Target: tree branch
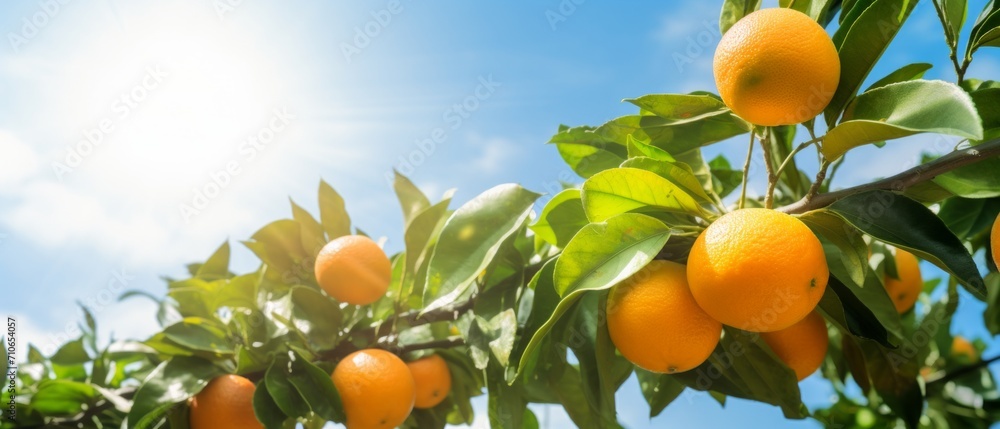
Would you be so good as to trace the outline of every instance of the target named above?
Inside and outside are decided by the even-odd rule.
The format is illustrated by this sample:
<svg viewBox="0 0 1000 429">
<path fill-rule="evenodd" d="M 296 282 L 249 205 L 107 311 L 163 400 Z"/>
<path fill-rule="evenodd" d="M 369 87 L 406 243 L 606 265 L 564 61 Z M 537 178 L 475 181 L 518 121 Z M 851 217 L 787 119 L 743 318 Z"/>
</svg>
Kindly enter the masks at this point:
<svg viewBox="0 0 1000 429">
<path fill-rule="evenodd" d="M 995 362 L 1000 361 L 1000 355 L 987 359 L 981 360 L 970 365 L 958 368 L 956 370 L 948 372 L 942 376 L 928 381 L 928 386 L 943 384 L 986 367 Z"/>
<path fill-rule="evenodd" d="M 845 197 L 866 191 L 881 190 L 903 191 L 915 185 L 925 182 L 950 171 L 988 159 L 1000 156 L 1000 137 L 969 148 L 952 152 L 930 162 L 905 171 L 893 176 L 867 184 L 857 186 L 833 192 L 818 194 L 811 198 L 807 197 L 777 210 L 790 214 L 801 213 L 827 206 Z"/>
</svg>

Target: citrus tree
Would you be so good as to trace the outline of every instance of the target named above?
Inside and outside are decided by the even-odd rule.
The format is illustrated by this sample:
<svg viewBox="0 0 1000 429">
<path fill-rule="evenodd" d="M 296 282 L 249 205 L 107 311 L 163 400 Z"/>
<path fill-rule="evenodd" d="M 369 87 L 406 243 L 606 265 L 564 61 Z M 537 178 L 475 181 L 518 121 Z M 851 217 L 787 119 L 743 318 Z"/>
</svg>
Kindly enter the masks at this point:
<svg viewBox="0 0 1000 429">
<path fill-rule="evenodd" d="M 830 427 L 986 428 L 1000 419 L 1000 393 L 981 353 L 986 343 L 950 335 L 950 326 L 960 298 L 986 301 L 983 323 L 993 335 L 1000 333 L 1000 226 L 1000 83 L 966 73 L 975 54 L 1000 44 L 1000 4 L 992 2 L 970 23 L 965 0 L 933 0 L 951 56 L 940 62 L 955 71 L 957 82 L 921 79 L 932 64 L 901 64 L 887 76 L 868 76 L 918 2 L 914 0 L 781 0 L 782 8 L 757 11 L 760 1 L 724 1 L 714 71 L 719 93 L 651 94 L 628 100 L 638 111 L 597 126 L 560 127 L 550 142 L 582 182 L 546 197 L 514 184 L 499 185 L 462 204 L 431 200 L 398 173 L 393 186 L 406 224 L 399 251 L 388 255 L 348 217 L 344 200 L 330 185 L 320 182 L 317 214 L 291 203 L 291 217 L 269 223 L 242 242 L 261 262 L 252 272 L 232 272 L 228 242 L 203 261 L 188 265 L 188 278 L 168 278 L 165 297 L 131 291 L 123 299 L 154 299 L 161 330 L 148 338 L 97 344 L 95 320 L 85 307 L 82 334 L 47 357 L 31 346 L 26 362 L 16 362 L 16 398 L 5 388 L 3 427 L 242 428 L 321 427 L 332 421 L 354 428 L 435 427 L 473 422 L 472 397 L 487 394 L 490 425 L 514 428 L 539 426 L 527 404 L 557 404 L 582 428 L 617 427 L 615 392 L 634 373 L 654 417 L 687 389 L 707 392 L 723 406 L 729 396 L 778 406 L 788 419 L 813 418 Z M 856 146 L 907 144 L 891 140 L 918 134 L 953 136 L 943 156 L 928 154 L 913 168 L 871 183 L 840 189 L 830 184 Z M 840 398 L 811 412 L 801 401 L 798 381 L 818 371 Z M 746 160 L 703 159 L 701 147 L 741 135 L 748 141 Z M 750 174 L 766 174 L 767 186 L 756 199 L 746 192 Z M 802 154 L 819 158 L 816 176 L 801 171 Z M 942 269 L 942 278 L 922 277 L 920 260 Z"/>
</svg>

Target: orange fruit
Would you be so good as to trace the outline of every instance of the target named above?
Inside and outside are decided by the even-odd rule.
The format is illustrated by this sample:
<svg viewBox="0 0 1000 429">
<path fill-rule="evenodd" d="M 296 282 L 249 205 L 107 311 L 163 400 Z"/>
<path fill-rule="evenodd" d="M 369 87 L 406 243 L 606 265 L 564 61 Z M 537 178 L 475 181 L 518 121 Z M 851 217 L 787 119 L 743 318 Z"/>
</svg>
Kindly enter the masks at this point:
<svg viewBox="0 0 1000 429">
<path fill-rule="evenodd" d="M 693 245 L 688 258 L 687 274 L 693 296 L 702 309 L 709 315 L 724 324 L 748 331 L 759 332 L 777 331 L 791 326 L 813 311 L 823 295 L 828 281 L 829 273 L 822 244 L 806 225 L 793 216 L 768 209 L 751 208 L 733 211 L 720 217 L 701 233 Z"/>
<path fill-rule="evenodd" d="M 415 387 L 414 380 L 407 365 L 397 356 L 387 351 L 378 349 L 366 349 L 352 353 L 339 362 L 331 377 L 340 396 L 346 416 L 346 428 L 351 429 L 384 429 L 395 428 L 404 422 L 412 410 L 415 399 Z"/>
<path fill-rule="evenodd" d="M 962 357 L 970 361 L 977 361 L 979 358 L 979 353 L 975 346 L 967 339 L 961 336 L 954 336 L 951 348 L 951 355 L 958 357 Z"/>
<path fill-rule="evenodd" d="M 446 362 L 441 356 L 435 354 L 407 363 L 415 383 L 416 391 L 415 408 L 425 409 L 434 407 L 441 403 L 449 394 L 452 381 L 450 371 Z"/>
<path fill-rule="evenodd" d="M 263 425 L 257 421 L 253 408 L 253 397 L 255 390 L 255 386 L 249 379 L 236 375 L 222 375 L 211 380 L 205 388 L 191 399 L 190 404 L 189 422 L 192 429 L 251 429 L 256 428 L 263 429 Z"/>
<path fill-rule="evenodd" d="M 797 323 L 785 329 L 778 331 L 762 333 L 761 337 L 776 355 L 789 367 L 794 371 L 799 381 L 803 380 L 818 369 L 824 360 L 828 347 L 828 337 L 827 326 L 821 315 L 814 311 Z"/>
<path fill-rule="evenodd" d="M 913 254 L 901 249 L 896 249 L 895 254 L 895 264 L 898 278 L 893 278 L 887 274 L 884 278 L 884 284 L 887 291 L 894 304 L 897 311 L 901 314 L 906 312 L 913 308 L 923 287 L 923 283 L 917 258 Z"/>
<path fill-rule="evenodd" d="M 368 237 L 353 235 L 339 237 L 329 242 L 320 250 L 315 263 L 315 276 L 320 287 L 336 300 L 357 305 L 371 304 L 384 296 L 391 282 L 391 262 L 381 248 Z"/>
<path fill-rule="evenodd" d="M 993 261 L 996 266 L 1000 267 L 1000 215 L 998 215 L 991 229 L 990 239 L 991 241 L 991 250 Z"/>
<path fill-rule="evenodd" d="M 706 360 L 714 350 L 720 339 L 722 325 L 710 317 L 695 302 L 688 285 L 684 266 L 670 261 L 655 260 L 634 275 L 612 288 L 607 301 L 607 322 L 611 340 L 625 358 L 642 368 L 656 373 L 673 373 L 686 371 L 695 368 Z"/>
<path fill-rule="evenodd" d="M 808 16 L 792 9 L 770 8 L 754 12 L 739 20 L 723 36 L 716 50 L 713 63 L 715 79 L 720 95 L 727 106 L 740 117 L 756 125 L 771 126 L 795 124 L 811 119 L 824 110 L 834 95 L 840 79 L 840 62 L 837 49 L 823 27 Z"/>
</svg>

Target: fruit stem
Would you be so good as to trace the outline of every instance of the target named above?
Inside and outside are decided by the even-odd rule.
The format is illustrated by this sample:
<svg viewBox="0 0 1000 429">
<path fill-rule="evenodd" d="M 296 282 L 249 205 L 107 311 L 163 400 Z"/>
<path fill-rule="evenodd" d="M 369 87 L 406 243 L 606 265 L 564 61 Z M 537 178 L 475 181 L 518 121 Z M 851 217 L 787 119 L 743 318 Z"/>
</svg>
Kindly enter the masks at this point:
<svg viewBox="0 0 1000 429">
<path fill-rule="evenodd" d="M 772 157 L 770 143 L 770 128 L 765 128 L 764 133 L 760 141 L 763 153 L 765 169 L 766 168 L 768 184 L 764 202 L 765 208 L 770 209 L 773 207 L 773 195 L 775 187 L 777 183 L 777 175 L 774 170 L 772 163 Z"/>
<path fill-rule="evenodd" d="M 750 142 L 748 148 L 747 156 L 743 170 L 742 185 L 741 194 L 738 206 L 739 209 L 743 209 L 745 204 L 746 195 L 748 180 L 748 175 L 752 158 L 755 136 L 754 130 L 751 130 L 750 135 Z"/>
</svg>

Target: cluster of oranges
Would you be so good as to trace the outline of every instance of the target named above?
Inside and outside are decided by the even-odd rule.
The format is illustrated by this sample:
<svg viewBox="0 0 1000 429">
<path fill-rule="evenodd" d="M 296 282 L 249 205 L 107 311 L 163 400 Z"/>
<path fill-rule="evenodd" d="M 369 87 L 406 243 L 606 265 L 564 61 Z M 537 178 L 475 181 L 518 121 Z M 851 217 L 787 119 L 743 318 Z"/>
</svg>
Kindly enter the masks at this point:
<svg viewBox="0 0 1000 429">
<path fill-rule="evenodd" d="M 608 328 L 612 339 L 621 354 L 641 368 L 660 373 L 674 373 L 690 370 L 706 362 L 720 341 L 723 324 L 754 333 L 802 380 L 819 368 L 825 358 L 828 344 L 827 324 L 816 309 L 824 293 L 830 275 L 823 246 L 806 225 L 793 216 L 769 209 L 742 209 L 722 215 L 698 236 L 690 251 L 686 267 L 673 262 L 655 261 L 611 290 L 607 304 Z M 759 126 L 794 125 L 813 118 L 828 106 L 840 81 L 840 63 L 837 49 L 824 29 L 807 15 L 789 8 L 764 9 L 747 15 L 730 28 L 718 45 L 713 64 L 716 83 L 724 103 L 739 117 Z M 899 313 L 912 308 L 923 285 L 915 256 L 899 249 L 896 254 L 897 278 L 885 278 L 885 285 Z M 656 336 L 646 334 L 651 327 L 661 328 Z"/>
<path fill-rule="evenodd" d="M 759 334 L 760 339 L 802 380 L 820 367 L 826 355 L 828 339 L 827 324 L 816 308 L 826 289 L 829 273 L 822 244 L 805 224 L 793 216 L 772 210 L 752 208 L 733 211 L 722 216 L 703 231 L 692 246 L 686 266 L 671 261 L 655 260 L 631 277 L 611 288 L 607 305 L 608 329 L 613 342 L 623 356 L 641 368 L 658 373 L 675 373 L 691 370 L 706 361 L 719 343 L 724 325 Z M 898 248 L 895 254 L 897 277 L 884 276 L 886 289 L 900 314 L 909 311 L 914 305 L 923 285 L 917 258 Z M 651 327 L 659 328 L 655 337 L 648 334 Z"/>
<path fill-rule="evenodd" d="M 448 364 L 439 354 L 433 354 L 407 363 L 393 353 L 380 349 L 363 349 L 346 356 L 336 366 L 331 377 L 340 397 L 347 420 L 345 425 L 351 429 L 385 429 L 397 427 L 405 421 L 414 408 L 427 409 L 437 406 L 450 394 L 452 380 Z M 391 280 L 391 263 L 382 249 L 368 237 L 351 235 L 338 238 L 325 245 L 317 257 L 315 268 L 316 277 L 321 288 L 338 301 L 356 305 L 372 304 L 386 294 Z M 236 375 L 225 375 L 214 379 L 190 401 L 190 424 L 193 429 L 230 429 L 263 428 L 255 416 L 252 403 L 255 386 L 249 379 Z"/>
</svg>

